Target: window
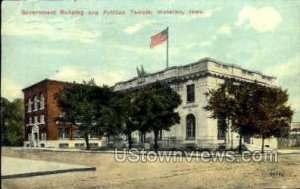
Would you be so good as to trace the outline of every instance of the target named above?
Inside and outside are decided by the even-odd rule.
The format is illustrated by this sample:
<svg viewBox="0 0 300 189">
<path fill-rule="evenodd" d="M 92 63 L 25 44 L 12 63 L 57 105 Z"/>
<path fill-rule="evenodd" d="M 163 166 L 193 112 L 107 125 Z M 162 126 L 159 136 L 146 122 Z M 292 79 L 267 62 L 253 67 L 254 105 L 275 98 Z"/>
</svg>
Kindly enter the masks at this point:
<svg viewBox="0 0 300 189">
<path fill-rule="evenodd" d="M 163 132 L 161 129 L 159 132 L 159 138 L 158 136 L 159 140 L 162 140 Z"/>
<path fill-rule="evenodd" d="M 38 97 L 36 96 L 34 96 L 34 110 L 33 108 L 34 111 L 38 110 Z"/>
<path fill-rule="evenodd" d="M 59 148 L 68 148 L 69 146 L 69 144 L 67 143 L 59 143 Z"/>
<path fill-rule="evenodd" d="M 30 97 L 28 100 L 28 105 L 27 103 L 28 108 L 28 112 L 31 112 L 32 110 L 32 101 Z"/>
<path fill-rule="evenodd" d="M 27 123 L 32 124 L 32 117 L 29 117 L 29 122 Z"/>
<path fill-rule="evenodd" d="M 32 134 L 28 134 L 28 140 L 31 141 L 32 139 Z"/>
<path fill-rule="evenodd" d="M 34 116 L 34 123 L 38 123 L 38 116 Z"/>
<path fill-rule="evenodd" d="M 90 143 L 90 147 L 93 148 L 98 148 L 99 144 L 98 146 L 98 143 Z"/>
<path fill-rule="evenodd" d="M 41 133 L 41 140 L 47 140 L 47 133 L 43 132 L 45 133 Z"/>
<path fill-rule="evenodd" d="M 84 148 L 84 143 L 75 143 L 75 148 Z"/>
<path fill-rule="evenodd" d="M 196 129 L 195 125 L 196 127 L 195 122 L 196 124 L 195 120 L 195 116 L 193 114 L 189 114 L 188 116 L 187 114 L 186 121 L 186 140 L 194 140 L 195 138 L 195 127 Z"/>
<path fill-rule="evenodd" d="M 45 99 L 43 94 L 40 94 L 40 109 L 44 109 L 45 107 Z"/>
<path fill-rule="evenodd" d="M 99 132 L 99 130 L 95 128 L 96 129 L 92 129 L 90 132 L 90 138 L 96 138 L 100 137 Z"/>
<path fill-rule="evenodd" d="M 45 123 L 45 116 L 44 115 L 40 115 L 40 122 L 41 124 Z"/>
<path fill-rule="evenodd" d="M 218 140 L 225 140 L 226 136 L 226 130 L 224 128 L 225 123 L 226 125 L 226 120 L 221 118 L 219 118 L 218 121 L 218 136 L 217 134 Z"/>
<path fill-rule="evenodd" d="M 195 85 L 193 84 L 189 85 L 187 85 L 187 101 L 188 103 L 196 101 L 195 100 Z"/>
<path fill-rule="evenodd" d="M 77 138 L 83 138 L 84 136 L 83 137 L 83 132 L 80 131 L 80 130 L 76 130 L 72 132 L 74 132 L 74 137 Z"/>
<path fill-rule="evenodd" d="M 59 128 L 59 138 L 69 138 L 69 132 L 68 128 L 62 127 L 63 128 Z"/>
</svg>

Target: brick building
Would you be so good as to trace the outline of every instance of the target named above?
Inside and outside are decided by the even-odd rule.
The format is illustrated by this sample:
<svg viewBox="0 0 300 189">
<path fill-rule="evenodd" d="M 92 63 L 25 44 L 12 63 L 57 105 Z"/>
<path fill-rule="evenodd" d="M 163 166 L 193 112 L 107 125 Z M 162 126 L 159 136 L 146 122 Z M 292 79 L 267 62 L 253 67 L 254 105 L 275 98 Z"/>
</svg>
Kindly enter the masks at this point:
<svg viewBox="0 0 300 189">
<path fill-rule="evenodd" d="M 63 117 L 63 113 L 58 106 L 56 99 L 57 94 L 65 88 L 72 85 L 72 83 L 57 81 L 53 80 L 45 79 L 28 87 L 22 90 L 24 94 L 25 116 L 25 137 L 24 146 L 31 147 L 29 146 L 42 147 L 84 147 L 85 145 L 83 138 L 80 133 L 74 125 L 69 125 L 63 124 L 58 121 L 59 117 Z M 101 141 L 94 137 L 91 141 L 92 146 L 97 146 L 101 145 Z"/>
</svg>

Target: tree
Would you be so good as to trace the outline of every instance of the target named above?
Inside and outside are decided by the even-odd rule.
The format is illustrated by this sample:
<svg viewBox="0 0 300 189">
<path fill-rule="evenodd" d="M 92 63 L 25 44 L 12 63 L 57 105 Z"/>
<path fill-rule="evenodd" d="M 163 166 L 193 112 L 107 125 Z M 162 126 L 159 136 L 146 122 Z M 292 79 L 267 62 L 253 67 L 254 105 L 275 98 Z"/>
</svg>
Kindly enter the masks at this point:
<svg viewBox="0 0 300 189">
<path fill-rule="evenodd" d="M 139 130 L 144 133 L 149 131 L 153 131 L 154 135 L 154 146 L 156 152 L 158 149 L 158 135 L 161 130 L 169 130 L 175 123 L 179 123 L 180 119 L 179 114 L 173 111 L 182 103 L 180 96 L 172 89 L 168 85 L 164 85 L 160 83 L 155 83 L 155 84 L 147 86 L 139 91 L 136 95 L 133 102 L 134 105 L 133 110 L 133 119 L 138 125 Z"/>
<path fill-rule="evenodd" d="M 293 111 L 291 110 L 290 106 L 286 105 L 288 100 L 288 96 L 287 91 L 280 88 L 269 88 L 260 86 L 256 88 L 255 93 L 254 99 L 256 100 L 253 104 L 255 110 L 254 115 L 256 118 L 256 122 L 257 132 L 261 137 L 262 141 L 261 152 L 264 153 L 264 143 L 265 139 L 273 136 L 278 137 L 284 136 L 288 135 L 290 128 L 290 124 L 292 120 Z"/>
<path fill-rule="evenodd" d="M 2 139 L 1 143 L 4 145 L 13 146 L 21 146 L 23 142 L 24 128 L 24 104 L 23 99 L 16 99 L 11 102 L 4 98 L 1 98 L 1 117 Z"/>
<path fill-rule="evenodd" d="M 84 137 L 86 144 L 86 149 L 88 150 L 90 149 L 89 140 L 89 136 L 93 131 L 98 130 L 97 134 L 101 135 L 101 130 L 99 130 L 99 120 L 101 112 L 100 110 L 103 105 L 107 102 L 111 92 L 109 88 L 104 86 L 102 87 L 97 87 L 93 79 L 87 82 L 84 80 L 82 84 L 77 84 L 75 83 L 70 87 L 65 88 L 58 96 L 58 103 L 61 108 L 65 113 L 64 120 L 78 126 L 78 129 L 83 132 Z"/>
<path fill-rule="evenodd" d="M 225 83 L 221 85 L 216 89 L 212 89 L 210 90 L 206 93 L 205 94 L 208 98 L 208 105 L 203 108 L 207 111 L 212 111 L 211 118 L 218 119 L 219 123 L 218 124 L 219 129 L 222 131 L 226 131 L 228 132 L 229 125 L 229 121 L 233 119 L 234 116 L 235 100 L 228 92 L 229 82 L 225 82 Z"/>
<path fill-rule="evenodd" d="M 257 128 L 255 124 L 255 122 L 256 118 L 253 116 L 255 111 L 256 111 L 253 105 L 253 104 L 256 99 L 252 98 L 255 92 L 256 87 L 258 87 L 258 83 L 250 83 L 246 82 L 244 83 L 236 84 L 230 83 L 230 85 L 228 85 L 229 89 L 229 93 L 232 97 L 234 100 L 233 116 L 232 121 L 232 129 L 234 132 L 238 132 L 240 136 L 239 139 L 239 153 L 241 153 L 242 149 L 242 138 L 246 136 L 250 137 L 254 136 L 257 132 Z"/>
<path fill-rule="evenodd" d="M 218 87 L 220 88 L 210 90 L 206 95 L 209 97 L 208 104 L 204 109 L 212 112 L 211 118 L 218 118 L 224 116 L 232 121 L 232 130 L 239 133 L 240 137 L 239 152 L 241 153 L 242 136 L 253 136 L 257 134 L 261 135 L 262 139 L 262 150 L 263 152 L 264 139 L 273 136 L 277 136 L 287 132 L 293 112 L 291 111 L 290 107 L 285 105 L 288 99 L 287 93 L 279 88 L 274 88 L 260 85 L 255 82 L 253 83 L 249 83 L 235 84 L 231 82 L 226 82 Z"/>
<path fill-rule="evenodd" d="M 208 105 L 204 107 L 205 110 L 211 112 L 211 118 L 218 119 L 220 120 L 222 124 L 220 124 L 221 130 L 228 131 L 229 121 L 231 122 L 231 131 L 238 132 L 240 136 L 239 143 L 239 151 L 241 154 L 242 146 L 242 136 L 251 136 L 255 133 L 253 125 L 250 118 L 252 109 L 251 104 L 249 100 L 249 95 L 251 95 L 251 86 L 246 83 L 242 85 L 236 84 L 230 80 L 226 80 L 223 84 L 220 84 L 218 88 L 214 89 L 210 89 L 206 94 L 208 98 Z"/>
<path fill-rule="evenodd" d="M 104 126 L 105 127 L 105 131 L 108 135 L 109 136 L 115 136 L 120 134 L 124 134 L 127 136 L 128 144 L 128 146 L 129 150 L 132 146 L 132 136 L 131 136 L 133 131 L 137 130 L 137 124 L 135 124 L 132 120 L 132 116 L 133 102 L 132 97 L 130 94 L 120 93 L 115 93 L 108 103 L 108 105 L 102 108 L 102 113 L 101 122 Z"/>
</svg>

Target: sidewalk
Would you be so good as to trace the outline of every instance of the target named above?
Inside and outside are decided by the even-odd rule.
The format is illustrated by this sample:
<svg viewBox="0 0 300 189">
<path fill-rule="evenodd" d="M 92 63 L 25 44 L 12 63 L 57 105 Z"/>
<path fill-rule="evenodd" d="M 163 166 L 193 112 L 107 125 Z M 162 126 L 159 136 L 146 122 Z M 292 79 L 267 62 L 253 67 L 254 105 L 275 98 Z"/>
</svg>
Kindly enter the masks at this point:
<svg viewBox="0 0 300 189">
<path fill-rule="evenodd" d="M 45 161 L 33 160 L 18 158 L 6 157 L 2 156 L 1 158 L 2 162 L 1 171 L 2 172 L 1 179 L 16 178 L 35 176 L 39 176 L 43 175 L 54 174 L 70 172 L 87 171 L 95 171 L 96 169 L 95 167 L 91 167 L 78 165 L 66 164 L 62 163 L 50 162 Z"/>
<path fill-rule="evenodd" d="M 113 150 L 97 151 L 99 150 L 90 150 L 67 148 L 35 148 L 17 147 L 12 147 L 14 148 L 8 147 L 4 147 L 7 148 L 11 148 L 9 149 L 24 151 L 24 150 L 35 151 L 41 151 L 56 152 L 81 153 L 86 153 L 105 154 L 115 154 L 115 153 L 119 154 L 123 154 L 124 152 L 124 150 L 119 150 L 116 152 Z M 266 148 L 265 151 L 277 151 L 279 155 L 299 154 L 300 156 L 300 149 L 275 149 L 273 150 Z M 253 152 L 253 151 L 257 151 L 260 152 L 261 148 L 259 147 L 253 147 L 251 146 L 248 151 Z M 170 152 L 168 151 L 160 151 L 158 152 L 162 154 L 165 152 Z M 129 151 L 125 150 L 126 153 L 129 153 Z M 135 153 L 140 153 L 136 151 Z"/>
</svg>

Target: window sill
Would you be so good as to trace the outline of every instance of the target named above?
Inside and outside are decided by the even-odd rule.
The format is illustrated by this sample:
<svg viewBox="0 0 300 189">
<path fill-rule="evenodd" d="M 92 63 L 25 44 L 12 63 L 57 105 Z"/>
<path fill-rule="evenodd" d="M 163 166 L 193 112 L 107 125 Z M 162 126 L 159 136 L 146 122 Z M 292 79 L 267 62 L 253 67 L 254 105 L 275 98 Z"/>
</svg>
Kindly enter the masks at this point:
<svg viewBox="0 0 300 189">
<path fill-rule="evenodd" d="M 186 138 L 186 140 L 191 141 L 197 140 L 194 138 Z"/>
<path fill-rule="evenodd" d="M 197 107 L 199 106 L 194 102 L 195 103 L 187 103 L 187 104 L 182 107 L 184 108 Z"/>
</svg>

